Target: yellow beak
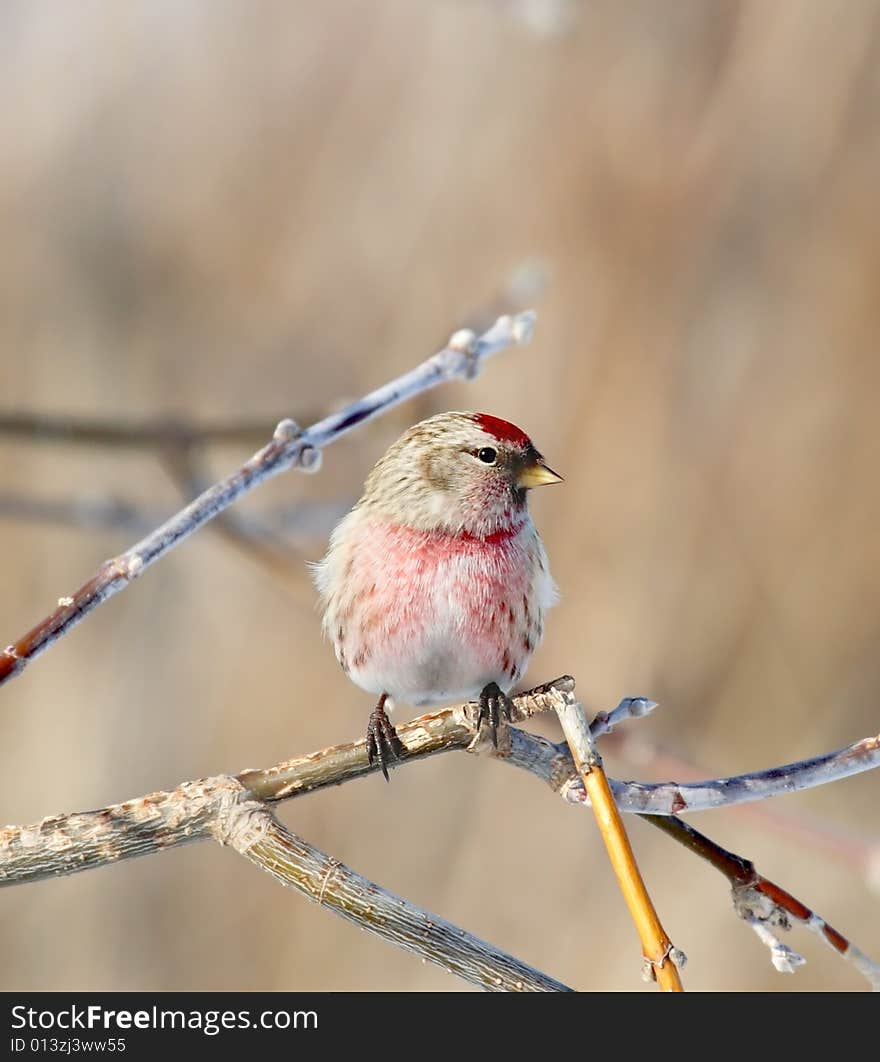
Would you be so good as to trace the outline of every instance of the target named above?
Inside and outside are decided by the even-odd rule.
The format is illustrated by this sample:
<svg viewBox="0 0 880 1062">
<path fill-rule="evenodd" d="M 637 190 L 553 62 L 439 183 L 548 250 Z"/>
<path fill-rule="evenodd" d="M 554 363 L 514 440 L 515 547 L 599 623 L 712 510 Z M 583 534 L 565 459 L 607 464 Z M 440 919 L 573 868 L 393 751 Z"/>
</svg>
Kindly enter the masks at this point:
<svg viewBox="0 0 880 1062">
<path fill-rule="evenodd" d="M 561 482 L 563 478 L 539 461 L 525 467 L 519 475 L 517 481 L 518 487 L 529 488 Z"/>
</svg>

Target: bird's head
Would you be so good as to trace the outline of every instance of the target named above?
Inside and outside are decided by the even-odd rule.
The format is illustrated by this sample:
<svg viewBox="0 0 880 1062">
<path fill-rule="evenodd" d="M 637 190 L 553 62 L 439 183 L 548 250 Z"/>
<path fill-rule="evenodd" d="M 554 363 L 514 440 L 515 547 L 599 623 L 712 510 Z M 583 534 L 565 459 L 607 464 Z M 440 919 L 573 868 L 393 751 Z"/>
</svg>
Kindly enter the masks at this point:
<svg viewBox="0 0 880 1062">
<path fill-rule="evenodd" d="M 397 522 L 425 531 L 461 532 L 482 537 L 522 523 L 527 513 L 527 490 L 537 486 L 559 482 L 562 478 L 550 469 L 527 434 L 513 424 L 487 413 L 447 412 L 430 418 L 410 428 L 379 460 L 367 480 L 361 505 Z"/>
</svg>

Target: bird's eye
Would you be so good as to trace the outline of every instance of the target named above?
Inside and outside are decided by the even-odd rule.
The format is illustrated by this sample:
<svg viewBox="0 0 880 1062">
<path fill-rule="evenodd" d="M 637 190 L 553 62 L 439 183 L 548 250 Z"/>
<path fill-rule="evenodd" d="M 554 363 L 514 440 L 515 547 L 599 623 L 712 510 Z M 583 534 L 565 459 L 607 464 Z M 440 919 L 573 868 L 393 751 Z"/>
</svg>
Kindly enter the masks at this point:
<svg viewBox="0 0 880 1062">
<path fill-rule="evenodd" d="M 479 450 L 476 455 L 481 462 L 491 465 L 495 463 L 497 459 L 497 452 L 494 448 L 488 447 L 484 447 Z"/>
</svg>

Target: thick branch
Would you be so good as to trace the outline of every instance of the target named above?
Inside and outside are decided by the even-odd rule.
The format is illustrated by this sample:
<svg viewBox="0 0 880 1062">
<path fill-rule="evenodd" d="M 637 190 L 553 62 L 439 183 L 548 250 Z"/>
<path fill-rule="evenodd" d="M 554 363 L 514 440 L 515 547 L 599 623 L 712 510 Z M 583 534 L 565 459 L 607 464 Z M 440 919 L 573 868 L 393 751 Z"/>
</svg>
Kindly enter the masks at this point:
<svg viewBox="0 0 880 1062">
<path fill-rule="evenodd" d="M 289 832 L 234 777 L 222 776 L 186 784 L 171 793 L 159 793 L 96 812 L 47 819 L 33 827 L 0 837 L 0 847 L 14 854 L 14 862 L 31 880 L 99 866 L 195 840 L 212 839 L 229 846 L 304 895 L 367 930 L 485 989 L 499 991 L 571 991 L 564 985 L 429 912 L 395 896 Z M 11 883 L 2 869 L 3 884 Z"/>
<path fill-rule="evenodd" d="M 692 783 L 644 783 L 608 778 L 617 805 L 622 812 L 646 815 L 674 815 L 763 800 L 824 784 L 880 767 L 880 736 L 865 738 L 834 752 L 764 771 Z M 364 740 L 349 744 L 334 746 L 263 769 L 246 771 L 240 777 L 262 800 L 282 800 L 370 773 Z M 567 746 L 518 729 L 512 729 L 509 755 L 498 757 L 513 766 L 523 768 L 545 781 L 571 803 L 582 804 L 588 800 Z M 404 762 L 456 748 L 469 748 L 473 740 L 473 705 L 462 705 L 421 716 L 396 727 L 407 749 Z M 515 699 L 514 722 L 521 722 L 537 712 L 555 709 L 559 696 L 574 688 L 574 679 L 566 676 Z M 656 705 L 645 698 L 627 698 L 610 713 L 600 712 L 591 724 L 591 733 L 597 738 L 626 718 L 637 718 Z M 480 753 L 491 754 L 491 750 L 481 744 Z"/>
<path fill-rule="evenodd" d="M 95 811 L 50 817 L 30 826 L 10 826 L 0 829 L 0 885 L 11 885 L 79 872 L 213 836 L 213 823 L 223 813 L 231 789 L 236 794 L 243 786 L 254 801 L 275 802 L 330 784 L 337 784 L 371 772 L 364 740 L 350 745 L 338 746 L 261 771 L 245 771 L 234 779 L 222 776 L 183 783 L 171 792 L 158 792 Z M 475 741 L 475 704 L 464 704 L 443 712 L 430 714 L 398 727 L 398 733 L 410 747 L 407 760 L 454 748 L 466 748 Z M 543 685 L 514 700 L 516 720 L 551 709 L 560 692 L 573 689 L 574 680 L 567 676 L 552 684 Z M 529 748 L 525 732 L 515 731 L 514 756 L 524 767 L 528 764 Z"/>
<path fill-rule="evenodd" d="M 103 564 L 96 574 L 69 596 L 61 598 L 57 609 L 0 653 L 0 684 L 11 678 L 107 599 L 124 589 L 149 566 L 257 485 L 291 468 L 316 472 L 323 448 L 362 424 L 413 396 L 456 377 L 474 378 L 484 360 L 513 344 L 528 342 L 535 317 L 530 311 L 514 318 L 502 317 L 479 338 L 467 330 L 455 333 L 446 347 L 409 372 L 303 431 L 291 420 L 280 421 L 272 440 L 234 473 L 205 491 L 193 502 L 125 552 Z"/>
<path fill-rule="evenodd" d="M 197 806 L 189 803 L 194 787 L 210 786 L 210 780 L 186 783 L 172 793 L 158 793 L 94 812 L 46 819 L 32 827 L 8 827 L 0 833 L 0 879 L 5 885 L 110 863 L 121 857 L 185 842 L 199 836 Z M 646 791 L 663 797 L 654 801 L 662 808 L 685 801 L 686 810 L 702 810 L 748 799 L 757 800 L 824 783 L 880 765 L 876 738 L 869 738 L 831 754 L 768 771 L 688 785 L 669 783 L 654 786 L 608 779 L 620 810 L 644 815 Z M 489 741 L 475 739 L 475 704 L 467 703 L 417 717 L 396 727 L 407 750 L 403 764 L 453 749 L 466 749 L 499 759 L 536 775 L 571 803 L 586 804 L 586 795 L 566 745 L 511 727 L 509 748 L 495 751 Z M 245 770 L 237 778 L 258 800 L 278 802 L 372 773 L 363 739 L 287 760 L 268 768 Z M 513 722 L 519 723 L 540 712 L 553 710 L 575 686 L 572 677 L 565 676 L 514 698 Z M 125 853 L 103 848 L 108 833 L 131 831 L 138 836 L 133 851 Z M 612 715 L 615 719 L 641 714 L 646 698 L 623 700 Z M 46 869 L 21 857 L 34 844 L 46 849 L 42 858 L 51 860 Z M 85 846 L 69 862 L 62 858 L 73 842 L 66 836 L 70 829 Z M 607 713 L 599 713 L 590 728 L 594 734 L 607 732 Z M 88 838 L 98 836 L 92 853 Z"/>
<path fill-rule="evenodd" d="M 396 896 L 315 848 L 289 831 L 269 811 L 264 811 L 259 822 L 249 823 L 243 837 L 229 842 L 250 860 L 280 881 L 343 918 L 487 991 L 510 992 L 567 992 L 571 989 L 439 917 Z"/>
<path fill-rule="evenodd" d="M 511 748 L 496 751 L 491 741 L 476 738 L 476 703 L 469 702 L 439 711 L 425 714 L 395 727 L 406 748 L 403 763 L 455 749 L 468 750 L 495 757 L 528 770 L 549 781 L 553 779 L 558 789 L 574 769 L 569 756 L 567 772 L 563 758 L 561 764 L 559 746 L 518 729 L 511 729 Z M 239 780 L 259 799 L 271 802 L 284 800 L 331 785 L 337 785 L 373 772 L 377 767 L 369 765 L 365 739 L 357 742 L 330 747 L 317 752 L 285 761 L 267 769 L 247 770 L 238 775 Z M 574 690 L 575 681 L 570 675 L 551 681 L 513 698 L 512 722 L 522 722 L 537 714 L 553 710 L 560 694 Z"/>
</svg>

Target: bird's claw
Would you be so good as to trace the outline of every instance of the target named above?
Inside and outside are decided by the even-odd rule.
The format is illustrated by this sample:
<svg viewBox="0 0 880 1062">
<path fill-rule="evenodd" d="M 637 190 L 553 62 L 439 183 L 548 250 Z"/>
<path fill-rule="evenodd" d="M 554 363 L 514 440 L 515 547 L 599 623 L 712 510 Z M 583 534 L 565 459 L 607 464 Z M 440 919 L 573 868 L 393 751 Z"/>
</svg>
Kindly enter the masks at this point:
<svg viewBox="0 0 880 1062">
<path fill-rule="evenodd" d="M 483 723 L 489 728 L 495 749 L 499 748 L 498 731 L 511 722 L 513 706 L 511 699 L 500 689 L 496 682 L 487 685 L 482 691 L 479 697 L 479 709 L 476 722 L 478 736 Z"/>
<path fill-rule="evenodd" d="M 385 780 L 389 781 L 388 767 L 393 765 L 393 761 L 398 761 L 404 756 L 406 749 L 385 711 L 383 698 L 370 715 L 366 736 L 367 751 L 369 764 L 378 763 Z"/>
</svg>

